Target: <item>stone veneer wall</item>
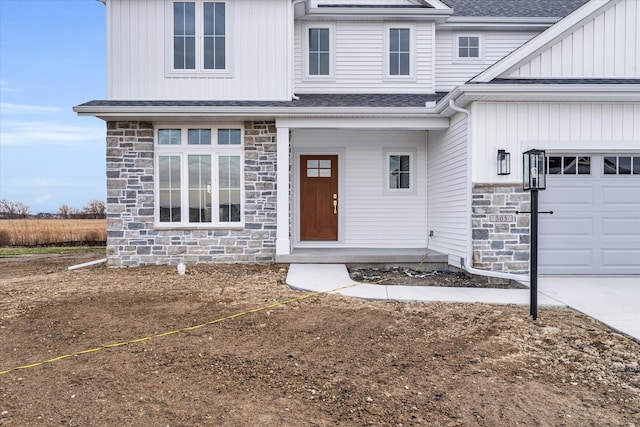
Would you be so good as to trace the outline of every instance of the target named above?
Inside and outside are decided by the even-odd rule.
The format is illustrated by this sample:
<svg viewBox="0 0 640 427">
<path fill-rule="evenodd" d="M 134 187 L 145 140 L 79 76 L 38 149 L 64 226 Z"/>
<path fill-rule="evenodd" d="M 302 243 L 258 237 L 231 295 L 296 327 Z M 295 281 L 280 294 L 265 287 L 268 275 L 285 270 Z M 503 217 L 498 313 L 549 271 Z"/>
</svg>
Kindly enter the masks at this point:
<svg viewBox="0 0 640 427">
<path fill-rule="evenodd" d="M 480 269 L 517 274 L 529 274 L 529 236 L 530 218 L 528 214 L 520 214 L 516 215 L 515 211 L 530 211 L 530 195 L 522 190 L 522 185 L 484 184 L 475 184 L 473 188 L 472 213 L 473 267 Z"/>
<path fill-rule="evenodd" d="M 154 133 L 153 124 L 148 122 L 107 122 L 107 265 L 113 267 L 125 267 L 155 264 L 235 263 L 272 263 L 275 257 L 276 223 L 276 132 L 275 122 L 246 122 L 244 143 L 245 157 L 245 225 L 243 229 L 190 230 L 186 229 L 158 230 L 154 228 Z"/>
</svg>

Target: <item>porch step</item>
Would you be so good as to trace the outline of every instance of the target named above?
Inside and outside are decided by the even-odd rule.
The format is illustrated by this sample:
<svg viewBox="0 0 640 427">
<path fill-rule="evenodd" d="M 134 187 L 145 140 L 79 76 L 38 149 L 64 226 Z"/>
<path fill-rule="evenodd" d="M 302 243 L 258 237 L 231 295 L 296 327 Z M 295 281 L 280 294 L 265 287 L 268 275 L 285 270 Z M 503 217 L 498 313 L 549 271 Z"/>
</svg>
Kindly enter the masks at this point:
<svg viewBox="0 0 640 427">
<path fill-rule="evenodd" d="M 276 255 L 276 263 L 319 264 L 342 264 L 375 265 L 416 267 L 419 265 L 422 270 L 443 270 L 447 268 L 449 256 L 435 251 L 418 248 L 394 248 L 390 249 L 354 248 L 295 248 L 291 254 L 282 255 Z"/>
</svg>

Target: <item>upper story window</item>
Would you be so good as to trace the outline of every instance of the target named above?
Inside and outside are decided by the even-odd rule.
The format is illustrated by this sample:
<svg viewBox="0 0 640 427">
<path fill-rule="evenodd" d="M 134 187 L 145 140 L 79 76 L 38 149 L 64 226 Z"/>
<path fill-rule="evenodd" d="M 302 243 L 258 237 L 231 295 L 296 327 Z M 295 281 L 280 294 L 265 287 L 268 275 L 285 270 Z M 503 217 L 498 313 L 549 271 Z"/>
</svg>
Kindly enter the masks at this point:
<svg viewBox="0 0 640 427">
<path fill-rule="evenodd" d="M 335 53 L 334 44 L 334 28 L 332 24 L 323 24 L 319 25 L 314 23 L 304 27 L 303 34 L 304 40 L 302 41 L 305 51 L 303 54 L 303 78 L 312 79 L 329 79 L 333 77 L 334 57 Z"/>
<path fill-rule="evenodd" d="M 455 36 L 455 58 L 462 61 L 469 60 L 482 60 L 482 40 L 480 35 L 459 34 Z"/>
<path fill-rule="evenodd" d="M 410 28 L 389 28 L 389 76 L 409 76 L 410 74 L 411 45 L 410 40 Z"/>
<path fill-rule="evenodd" d="M 172 69 L 176 71 L 223 71 L 227 69 L 227 41 L 226 6 L 225 2 L 197 1 L 188 2 L 173 2 L 173 37 L 172 41 L 173 57 Z"/>
<path fill-rule="evenodd" d="M 414 42 L 414 25 L 410 24 L 386 24 L 384 27 L 385 34 L 384 39 L 384 77 L 388 79 L 403 79 L 412 78 L 414 74 L 415 49 Z"/>
<path fill-rule="evenodd" d="M 329 48 L 330 40 L 329 28 L 309 28 L 309 32 L 308 36 L 309 42 L 309 53 L 308 72 L 310 76 L 318 75 L 322 75 L 326 76 L 330 74 L 330 69 L 329 65 L 330 59 L 330 52 Z"/>
<path fill-rule="evenodd" d="M 183 227 L 230 227 L 242 226 L 244 197 L 243 186 L 243 153 L 241 128 L 214 128 L 203 126 L 167 126 L 157 129 L 156 164 L 156 224 L 160 226 Z"/>
</svg>

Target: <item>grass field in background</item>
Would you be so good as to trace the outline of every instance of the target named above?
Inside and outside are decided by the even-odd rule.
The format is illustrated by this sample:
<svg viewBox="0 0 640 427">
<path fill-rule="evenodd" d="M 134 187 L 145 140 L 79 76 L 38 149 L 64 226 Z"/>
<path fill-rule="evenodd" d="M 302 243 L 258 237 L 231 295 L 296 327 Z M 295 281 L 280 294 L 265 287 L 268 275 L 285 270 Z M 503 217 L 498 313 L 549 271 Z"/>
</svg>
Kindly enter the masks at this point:
<svg viewBox="0 0 640 427">
<path fill-rule="evenodd" d="M 25 247 L 48 246 L 89 246 L 94 245 L 103 246 L 106 241 L 106 220 L 102 219 L 95 220 L 91 219 L 9 219 L 0 221 L 0 247 Z"/>
</svg>

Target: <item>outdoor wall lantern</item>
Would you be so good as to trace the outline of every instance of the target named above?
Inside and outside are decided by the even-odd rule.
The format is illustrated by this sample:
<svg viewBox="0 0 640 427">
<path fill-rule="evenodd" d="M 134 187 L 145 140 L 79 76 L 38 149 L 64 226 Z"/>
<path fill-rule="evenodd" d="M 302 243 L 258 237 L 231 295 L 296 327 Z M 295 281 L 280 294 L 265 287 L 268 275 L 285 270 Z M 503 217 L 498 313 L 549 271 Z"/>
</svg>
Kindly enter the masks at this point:
<svg viewBox="0 0 640 427">
<path fill-rule="evenodd" d="M 537 286 L 538 270 L 538 213 L 542 213 L 553 214 L 553 211 L 543 212 L 538 212 L 538 190 L 546 190 L 546 159 L 544 150 L 532 149 L 523 153 L 523 190 L 531 192 L 531 208 L 529 212 L 522 212 L 516 211 L 516 214 L 522 213 L 526 213 L 530 214 L 530 313 L 534 321 L 537 319 L 537 298 L 538 290 Z"/>
<path fill-rule="evenodd" d="M 523 153 L 523 188 L 525 191 L 536 190 L 542 190 L 546 189 L 546 178 L 545 155 L 545 151 L 543 150 L 532 149 Z"/>
<path fill-rule="evenodd" d="M 499 149 L 497 153 L 497 171 L 498 175 L 510 175 L 510 163 L 511 165 L 510 157 L 510 153 L 503 149 Z"/>
</svg>

